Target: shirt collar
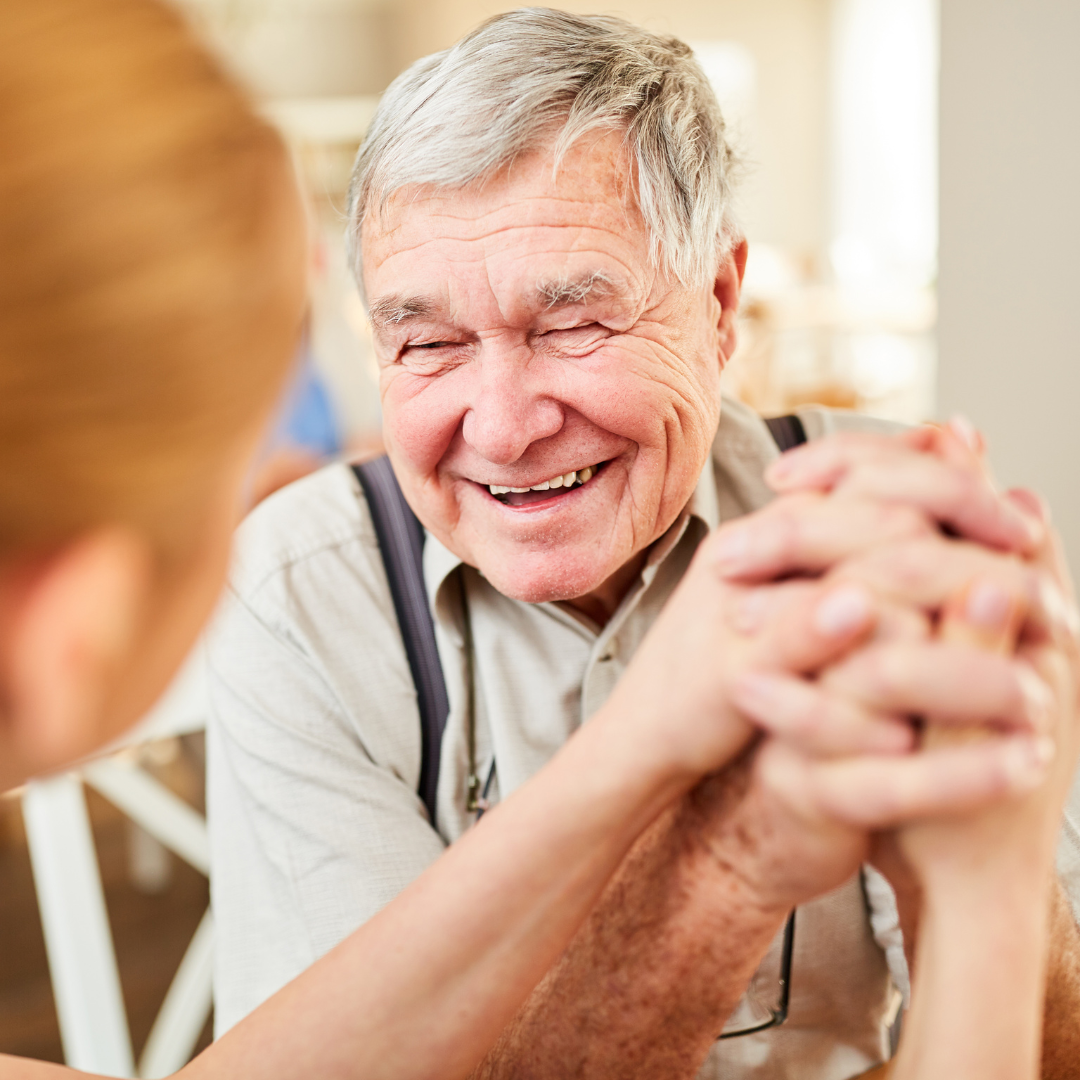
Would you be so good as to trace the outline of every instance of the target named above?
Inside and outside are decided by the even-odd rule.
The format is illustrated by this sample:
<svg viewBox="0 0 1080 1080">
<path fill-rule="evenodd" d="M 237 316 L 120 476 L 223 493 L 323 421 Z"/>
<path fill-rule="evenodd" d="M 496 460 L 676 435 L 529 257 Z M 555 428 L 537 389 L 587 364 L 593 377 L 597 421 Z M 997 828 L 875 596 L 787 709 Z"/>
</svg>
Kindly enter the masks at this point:
<svg viewBox="0 0 1080 1080">
<path fill-rule="evenodd" d="M 425 529 L 425 540 L 423 554 L 423 571 L 430 604 L 434 611 L 436 598 L 444 583 L 457 568 L 463 564 L 462 560 L 448 549 L 435 537 Z"/>
</svg>

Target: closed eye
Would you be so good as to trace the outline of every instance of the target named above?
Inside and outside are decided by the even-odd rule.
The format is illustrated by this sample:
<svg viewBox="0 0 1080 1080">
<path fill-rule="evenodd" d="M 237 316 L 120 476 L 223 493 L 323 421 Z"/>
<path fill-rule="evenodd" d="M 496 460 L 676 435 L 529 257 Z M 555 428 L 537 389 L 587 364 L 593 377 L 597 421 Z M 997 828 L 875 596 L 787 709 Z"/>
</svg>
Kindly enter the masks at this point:
<svg viewBox="0 0 1080 1080">
<path fill-rule="evenodd" d="M 590 322 L 568 327 L 557 327 L 547 331 L 542 332 L 540 336 L 547 337 L 554 335 L 596 331 L 604 329 L 598 322 Z"/>
<path fill-rule="evenodd" d="M 460 341 L 436 340 L 409 342 L 404 345 L 398 355 L 397 362 L 419 374 L 428 375 L 440 374 L 457 366 L 468 357 L 467 345 Z"/>
<path fill-rule="evenodd" d="M 591 322 L 576 326 L 553 329 L 536 335 L 538 344 L 556 349 L 564 349 L 577 352 L 590 350 L 612 335 L 613 331 L 599 322 Z"/>
</svg>

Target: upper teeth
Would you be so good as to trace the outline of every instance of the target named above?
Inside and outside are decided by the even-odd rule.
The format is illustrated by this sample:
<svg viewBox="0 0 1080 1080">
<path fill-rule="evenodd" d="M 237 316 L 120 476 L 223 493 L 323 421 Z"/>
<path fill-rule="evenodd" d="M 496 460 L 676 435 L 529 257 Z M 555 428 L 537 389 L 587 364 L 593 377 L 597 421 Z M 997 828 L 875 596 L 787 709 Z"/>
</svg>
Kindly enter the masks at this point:
<svg viewBox="0 0 1080 1080">
<path fill-rule="evenodd" d="M 584 484 L 590 480 L 597 471 L 596 467 L 589 466 L 579 470 L 561 474 L 530 487 L 513 487 L 497 485 L 489 485 L 490 494 L 497 495 L 512 493 L 522 493 L 532 490 L 542 491 L 564 487 L 572 487 L 575 483 Z"/>
</svg>

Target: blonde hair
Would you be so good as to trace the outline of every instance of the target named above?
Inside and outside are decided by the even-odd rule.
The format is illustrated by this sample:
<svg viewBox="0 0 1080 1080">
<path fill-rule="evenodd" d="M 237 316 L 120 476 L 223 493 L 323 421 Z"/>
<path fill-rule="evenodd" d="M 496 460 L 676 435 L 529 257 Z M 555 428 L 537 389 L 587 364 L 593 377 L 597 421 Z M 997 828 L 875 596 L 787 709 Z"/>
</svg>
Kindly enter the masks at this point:
<svg viewBox="0 0 1080 1080">
<path fill-rule="evenodd" d="M 125 522 L 145 531 L 165 554 L 183 548 L 197 522 L 223 453 L 269 404 L 286 365 L 299 314 L 281 303 L 282 271 L 280 246 L 282 211 L 291 195 L 287 155 L 276 133 L 259 118 L 245 96 L 205 53 L 176 14 L 155 0 L 3 0 L 0 17 L 0 555 L 55 543 L 98 523 Z"/>
</svg>

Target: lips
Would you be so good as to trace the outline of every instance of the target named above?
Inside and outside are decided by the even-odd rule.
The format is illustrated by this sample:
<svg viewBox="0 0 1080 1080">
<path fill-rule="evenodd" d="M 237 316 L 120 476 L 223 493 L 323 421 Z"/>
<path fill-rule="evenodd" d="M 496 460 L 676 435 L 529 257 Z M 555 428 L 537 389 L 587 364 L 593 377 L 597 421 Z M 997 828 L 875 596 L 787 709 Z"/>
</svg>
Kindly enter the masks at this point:
<svg viewBox="0 0 1080 1080">
<path fill-rule="evenodd" d="M 492 496 L 505 505 L 513 507 L 521 507 L 560 498 L 590 482 L 606 463 L 602 462 L 596 465 L 558 475 L 527 488 L 518 488 L 499 485 L 489 485 L 488 490 Z"/>
</svg>

